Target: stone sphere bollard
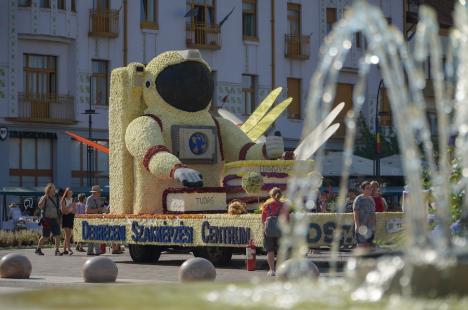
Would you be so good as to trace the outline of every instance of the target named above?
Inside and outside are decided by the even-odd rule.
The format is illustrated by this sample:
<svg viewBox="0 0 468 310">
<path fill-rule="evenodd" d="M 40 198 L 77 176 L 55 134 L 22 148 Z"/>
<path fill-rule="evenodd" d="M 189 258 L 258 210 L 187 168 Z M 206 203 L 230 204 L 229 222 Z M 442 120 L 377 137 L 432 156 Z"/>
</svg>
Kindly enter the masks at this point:
<svg viewBox="0 0 468 310">
<path fill-rule="evenodd" d="M 180 266 L 179 271 L 179 280 L 182 282 L 211 281 L 214 281 L 216 277 L 216 270 L 213 264 L 209 260 L 202 258 L 196 257 L 198 258 L 191 258 L 187 260 Z"/>
<path fill-rule="evenodd" d="M 306 278 L 310 279 L 319 277 L 320 273 L 318 267 L 314 264 L 312 260 L 305 258 L 295 258 L 284 261 L 277 269 L 276 275 L 279 280 L 286 281 L 293 280 L 301 278 Z"/>
<path fill-rule="evenodd" d="M 8 254 L 3 257 L 0 261 L 0 277 L 3 278 L 28 279 L 30 276 L 32 270 L 32 266 L 30 261 L 25 255 L 21 254 L 11 253 L 13 254 Z"/>
<path fill-rule="evenodd" d="M 90 259 L 85 262 L 83 266 L 82 272 L 85 282 L 94 283 L 98 283 L 115 282 L 118 274 L 118 269 L 115 263 L 112 259 L 106 257 L 98 256 Z"/>
</svg>

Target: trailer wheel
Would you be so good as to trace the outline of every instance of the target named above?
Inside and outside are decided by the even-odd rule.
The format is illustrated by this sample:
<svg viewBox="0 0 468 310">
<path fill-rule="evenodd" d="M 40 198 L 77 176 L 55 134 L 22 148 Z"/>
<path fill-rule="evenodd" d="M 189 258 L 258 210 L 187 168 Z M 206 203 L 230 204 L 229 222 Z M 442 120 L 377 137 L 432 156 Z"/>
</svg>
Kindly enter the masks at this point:
<svg viewBox="0 0 468 310">
<path fill-rule="evenodd" d="M 129 244 L 129 252 L 131 257 L 134 262 L 139 263 L 154 263 L 158 261 L 161 253 L 161 251 L 159 247 L 152 245 L 145 245 Z"/>
<path fill-rule="evenodd" d="M 223 266 L 227 265 L 231 262 L 232 256 L 232 249 L 228 248 L 218 247 L 200 247 L 195 249 L 194 248 L 193 254 L 197 257 L 201 257 L 206 259 L 210 261 L 216 266 Z"/>
</svg>

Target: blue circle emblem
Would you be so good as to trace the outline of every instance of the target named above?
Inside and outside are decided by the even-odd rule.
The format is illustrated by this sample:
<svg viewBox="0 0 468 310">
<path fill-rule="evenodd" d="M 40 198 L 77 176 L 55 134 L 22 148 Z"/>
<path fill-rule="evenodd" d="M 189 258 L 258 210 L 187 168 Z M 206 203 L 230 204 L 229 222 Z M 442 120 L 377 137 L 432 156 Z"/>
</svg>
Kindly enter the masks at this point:
<svg viewBox="0 0 468 310">
<path fill-rule="evenodd" d="M 208 147 L 208 139 L 206 135 L 202 133 L 198 132 L 196 132 L 190 136 L 189 142 L 189 146 L 192 153 L 198 155 L 204 154 L 207 151 Z"/>
</svg>

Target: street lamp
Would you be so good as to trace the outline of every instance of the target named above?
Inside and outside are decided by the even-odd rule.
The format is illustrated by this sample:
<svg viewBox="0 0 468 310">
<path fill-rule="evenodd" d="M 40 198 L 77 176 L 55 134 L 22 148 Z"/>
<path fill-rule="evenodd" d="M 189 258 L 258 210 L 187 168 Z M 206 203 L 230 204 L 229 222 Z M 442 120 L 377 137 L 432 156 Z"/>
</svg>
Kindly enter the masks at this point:
<svg viewBox="0 0 468 310">
<path fill-rule="evenodd" d="M 377 178 L 380 177 L 380 157 L 381 145 L 380 136 L 379 115 L 379 103 L 380 89 L 382 88 L 383 84 L 383 79 L 381 79 L 378 86 L 376 101 L 375 118 L 375 139 L 376 143 L 375 148 L 375 159 L 374 170 L 374 174 Z"/>
<path fill-rule="evenodd" d="M 92 108 L 93 86 L 92 88 L 93 82 L 93 77 L 91 74 L 89 79 L 90 83 L 90 87 L 89 85 L 90 92 L 89 101 L 89 105 L 88 109 L 85 110 L 84 115 L 88 115 L 88 140 L 92 140 L 92 116 L 96 114 L 99 114 Z M 87 146 L 87 183 L 88 187 L 92 186 L 94 181 L 92 176 L 94 171 L 94 160 L 93 153 L 94 155 L 94 150 L 91 146 Z"/>
</svg>

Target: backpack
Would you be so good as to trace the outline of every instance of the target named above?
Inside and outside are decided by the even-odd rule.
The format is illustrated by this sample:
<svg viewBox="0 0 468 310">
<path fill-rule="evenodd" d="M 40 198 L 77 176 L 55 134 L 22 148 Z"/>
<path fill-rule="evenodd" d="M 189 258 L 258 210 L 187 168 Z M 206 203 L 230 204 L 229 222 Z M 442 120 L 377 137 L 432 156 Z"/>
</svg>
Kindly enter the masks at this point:
<svg viewBox="0 0 468 310">
<path fill-rule="evenodd" d="M 46 196 L 46 200 L 42 209 L 40 209 L 39 224 L 40 225 L 42 225 L 43 221 L 45 217 L 45 212 L 49 198 L 50 197 Z M 60 220 L 61 216 L 61 212 L 59 207 L 57 203 L 57 202 L 52 199 L 53 200 L 51 200 L 55 207 L 57 211 L 58 220 Z"/>
<path fill-rule="evenodd" d="M 271 206 L 268 206 L 268 209 L 269 215 L 266 219 L 265 223 L 264 232 L 265 236 L 271 238 L 277 238 L 281 237 L 281 228 L 280 230 L 278 219 L 279 219 L 278 215 L 272 215 L 271 208 Z"/>
</svg>

